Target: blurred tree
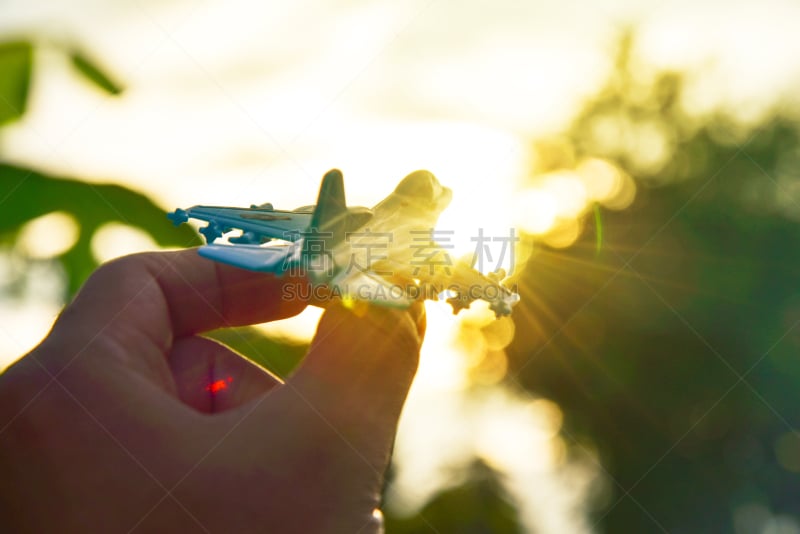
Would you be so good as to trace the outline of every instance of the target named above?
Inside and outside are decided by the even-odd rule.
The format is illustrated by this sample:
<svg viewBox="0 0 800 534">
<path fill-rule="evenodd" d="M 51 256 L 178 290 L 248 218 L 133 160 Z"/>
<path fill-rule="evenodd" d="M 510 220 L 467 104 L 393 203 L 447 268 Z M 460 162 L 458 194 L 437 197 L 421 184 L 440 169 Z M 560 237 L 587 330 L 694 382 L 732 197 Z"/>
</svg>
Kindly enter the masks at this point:
<svg viewBox="0 0 800 534">
<path fill-rule="evenodd" d="M 394 534 L 427 533 L 492 534 L 514 534 L 522 531 L 517 519 L 515 507 L 499 483 L 497 474 L 482 461 L 476 460 L 469 469 L 464 484 L 443 491 L 423 507 L 419 512 L 408 518 L 399 518 L 386 514 L 386 532 Z"/>
<path fill-rule="evenodd" d="M 609 489 L 596 504 L 597 529 L 612 532 L 758 532 L 781 514 L 800 515 L 799 482 L 800 441 L 790 439 L 800 425 L 800 391 L 796 386 L 800 365 L 798 360 L 800 308 L 796 283 L 800 274 L 800 234 L 797 227 L 796 171 L 786 173 L 800 148 L 797 122 L 779 109 L 756 127 L 744 127 L 723 113 L 699 119 L 683 112 L 685 78 L 675 73 L 662 73 L 650 84 L 638 78 L 630 60 L 632 38 L 622 40 L 616 71 L 607 87 L 580 114 L 569 133 L 576 157 L 601 156 L 611 159 L 639 181 L 636 203 L 623 212 L 603 211 L 604 248 L 597 255 L 595 236 L 589 231 L 569 250 L 538 249 L 520 275 L 521 310 L 513 316 L 519 325 L 509 353 L 511 382 L 554 400 L 565 410 L 565 436 L 574 443 L 592 441 L 599 449 Z M 759 524 L 743 519 L 748 509 L 764 510 Z M 667 150 L 657 158 L 646 152 L 656 146 Z"/>
</svg>

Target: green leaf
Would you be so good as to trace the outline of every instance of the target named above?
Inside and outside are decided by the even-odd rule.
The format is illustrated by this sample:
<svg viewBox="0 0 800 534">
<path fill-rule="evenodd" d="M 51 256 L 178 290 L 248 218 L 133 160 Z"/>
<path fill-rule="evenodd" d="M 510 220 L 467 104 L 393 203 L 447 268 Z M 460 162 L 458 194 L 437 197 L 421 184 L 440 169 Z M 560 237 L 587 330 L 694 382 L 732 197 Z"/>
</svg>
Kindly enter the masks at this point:
<svg viewBox="0 0 800 534">
<path fill-rule="evenodd" d="M 599 203 L 595 202 L 593 206 L 594 217 L 595 227 L 595 234 L 596 238 L 595 247 L 596 245 L 595 251 L 596 255 L 600 253 L 603 243 L 603 231 L 602 216 Z"/>
<path fill-rule="evenodd" d="M 80 228 L 80 233 L 76 244 L 58 258 L 67 276 L 67 296 L 74 293 L 98 264 L 91 250 L 91 242 L 97 230 L 105 224 L 111 222 L 121 223 L 141 230 L 150 235 L 162 247 L 183 247 L 199 245 L 201 241 L 194 230 L 186 224 L 176 228 L 166 219 L 166 209 L 144 194 L 116 184 L 94 184 L 66 177 L 51 176 L 31 169 L 0 163 L 0 242 L 14 242 L 21 227 L 28 221 L 55 211 L 65 212 L 75 218 Z"/>
<path fill-rule="evenodd" d="M 25 112 L 30 83 L 32 64 L 32 47 L 29 42 L 21 41 L 0 43 L 0 125 L 20 118 Z"/>
<path fill-rule="evenodd" d="M 99 88 L 112 95 L 117 95 L 121 93 L 123 89 L 121 85 L 114 81 L 110 75 L 106 72 L 92 59 L 79 50 L 72 50 L 69 56 L 72 64 L 77 70 L 81 74 L 89 81 Z"/>
<path fill-rule="evenodd" d="M 212 331 L 206 335 L 211 338 L 223 343 L 258 365 L 283 379 L 287 378 L 302 359 L 308 348 L 307 344 L 297 343 L 282 339 L 270 337 L 251 327 L 240 327 L 236 328 L 228 328 Z"/>
</svg>

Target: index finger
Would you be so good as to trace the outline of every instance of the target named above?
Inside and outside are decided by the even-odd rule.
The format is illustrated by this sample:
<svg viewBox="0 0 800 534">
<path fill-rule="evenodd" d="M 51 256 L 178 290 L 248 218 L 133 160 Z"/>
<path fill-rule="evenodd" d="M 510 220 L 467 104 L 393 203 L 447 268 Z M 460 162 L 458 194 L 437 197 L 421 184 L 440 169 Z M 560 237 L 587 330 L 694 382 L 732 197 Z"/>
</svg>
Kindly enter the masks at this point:
<svg viewBox="0 0 800 534">
<path fill-rule="evenodd" d="M 286 288 L 291 284 L 309 284 L 304 278 L 287 274 L 282 277 L 235 268 L 200 257 L 195 249 L 178 251 L 135 254 L 115 260 L 101 267 L 90 277 L 73 302 L 65 308 L 54 330 L 67 330 L 84 338 L 105 334 L 125 338 L 127 333 L 143 334 L 157 345 L 168 348 L 174 338 L 224 327 L 258 323 L 289 317 L 302 311 L 306 303 L 296 299 L 286 299 Z"/>
</svg>

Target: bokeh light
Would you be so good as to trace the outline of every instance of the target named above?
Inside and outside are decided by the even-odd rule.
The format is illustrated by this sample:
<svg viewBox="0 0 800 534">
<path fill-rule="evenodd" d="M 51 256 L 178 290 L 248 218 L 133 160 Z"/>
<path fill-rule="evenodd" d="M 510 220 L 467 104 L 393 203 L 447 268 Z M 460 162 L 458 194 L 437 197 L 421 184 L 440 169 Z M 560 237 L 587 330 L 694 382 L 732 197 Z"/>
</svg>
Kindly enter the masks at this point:
<svg viewBox="0 0 800 534">
<path fill-rule="evenodd" d="M 20 232 L 19 245 L 26 256 L 36 259 L 50 258 L 62 254 L 74 246 L 78 238 L 79 228 L 75 219 L 68 214 L 61 212 L 55 212 L 37 218 L 25 224 Z"/>
<path fill-rule="evenodd" d="M 118 257 L 139 252 L 154 250 L 157 246 L 153 239 L 146 233 L 139 229 L 117 223 L 108 223 L 98 229 L 93 238 L 91 246 L 94 256 L 102 263 Z"/>
</svg>

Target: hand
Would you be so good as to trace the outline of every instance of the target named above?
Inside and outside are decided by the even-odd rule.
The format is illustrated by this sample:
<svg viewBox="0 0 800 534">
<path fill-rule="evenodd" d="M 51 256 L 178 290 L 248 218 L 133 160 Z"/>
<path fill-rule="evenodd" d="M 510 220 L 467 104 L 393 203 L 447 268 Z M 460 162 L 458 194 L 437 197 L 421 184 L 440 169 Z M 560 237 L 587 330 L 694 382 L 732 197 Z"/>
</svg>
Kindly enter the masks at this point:
<svg viewBox="0 0 800 534">
<path fill-rule="evenodd" d="M 404 312 L 373 307 L 362 318 L 333 303 L 323 315 L 309 353 L 296 372 L 284 383 L 215 341 L 196 335 L 209 329 L 277 320 L 299 313 L 306 304 L 281 299 L 284 284 L 308 282 L 288 275 L 282 278 L 230 268 L 198 257 L 195 250 L 127 256 L 99 268 L 63 312 L 45 341 L 0 377 L 0 516 L 11 531 L 62 532 L 374 532 L 380 529 L 379 497 L 401 409 L 416 369 L 425 320 L 421 305 Z"/>
</svg>

